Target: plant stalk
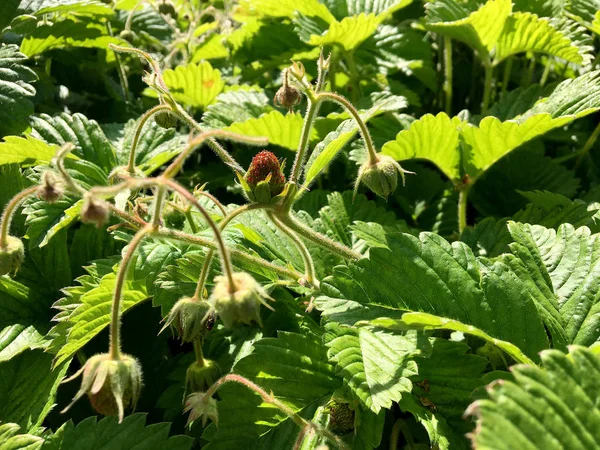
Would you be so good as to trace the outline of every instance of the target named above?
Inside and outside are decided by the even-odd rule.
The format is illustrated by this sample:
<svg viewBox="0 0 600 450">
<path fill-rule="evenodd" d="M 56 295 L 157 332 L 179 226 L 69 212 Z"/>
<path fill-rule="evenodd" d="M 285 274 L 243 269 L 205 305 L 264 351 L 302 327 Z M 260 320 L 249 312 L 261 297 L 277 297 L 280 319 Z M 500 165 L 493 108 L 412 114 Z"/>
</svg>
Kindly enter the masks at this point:
<svg viewBox="0 0 600 450">
<path fill-rule="evenodd" d="M 445 110 L 447 115 L 451 116 L 452 112 L 453 80 L 453 59 L 452 40 L 448 37 L 444 37 L 444 55 L 445 77 L 444 89 L 445 93 Z"/>
<path fill-rule="evenodd" d="M 39 189 L 39 185 L 34 185 L 16 194 L 7 204 L 2 214 L 0 222 L 0 249 L 6 250 L 8 243 L 7 238 L 8 240 L 9 231 L 13 216 L 19 205 L 29 197 L 37 193 Z"/>
</svg>

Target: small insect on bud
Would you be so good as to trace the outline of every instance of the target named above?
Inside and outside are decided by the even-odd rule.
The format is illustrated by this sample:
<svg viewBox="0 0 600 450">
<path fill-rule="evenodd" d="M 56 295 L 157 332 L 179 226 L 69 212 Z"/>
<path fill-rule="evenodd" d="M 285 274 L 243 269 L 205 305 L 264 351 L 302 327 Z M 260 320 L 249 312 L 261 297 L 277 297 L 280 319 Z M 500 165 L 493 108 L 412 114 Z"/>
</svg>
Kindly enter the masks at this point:
<svg viewBox="0 0 600 450">
<path fill-rule="evenodd" d="M 191 342 L 198 338 L 202 338 L 213 328 L 215 320 L 215 314 L 212 306 L 209 302 L 192 297 L 183 297 L 175 304 L 169 313 L 165 321 L 165 325 L 161 330 L 161 332 L 169 326 L 173 326 L 183 342 Z"/>
<path fill-rule="evenodd" d="M 396 190 L 398 182 L 398 173 L 402 178 L 403 185 L 405 180 L 405 173 L 413 173 L 402 168 L 399 163 L 389 156 L 378 154 L 377 157 L 378 161 L 374 164 L 367 160 L 360 168 L 355 186 L 354 193 L 355 196 L 361 182 L 365 184 L 372 192 L 385 199 Z"/>
<path fill-rule="evenodd" d="M 103 415 L 119 417 L 119 423 L 123 421 L 124 411 L 130 406 L 135 409 L 142 386 L 142 376 L 141 367 L 138 360 L 128 355 L 122 354 L 119 359 L 114 359 L 108 354 L 99 354 L 90 358 L 78 372 L 63 382 L 68 382 L 83 374 L 81 386 L 71 403 L 63 410 L 63 414 L 78 400 L 86 393 L 94 410 Z"/>
<path fill-rule="evenodd" d="M 64 193 L 64 189 L 60 180 L 57 175 L 52 172 L 44 172 L 41 178 L 41 183 L 37 195 L 37 197 L 50 203 L 54 203 L 61 198 Z"/>
<path fill-rule="evenodd" d="M 258 203 L 269 204 L 275 203 L 283 198 L 286 192 L 286 181 L 283 172 L 283 166 L 272 152 L 264 150 L 254 156 L 254 157 L 244 178 L 238 177 L 249 199 Z"/>
<path fill-rule="evenodd" d="M 24 250 L 24 246 L 21 240 L 12 236 L 6 236 L 6 246 L 0 245 L 0 276 L 16 272 L 24 260 L 25 255 Z"/>
<path fill-rule="evenodd" d="M 208 418 L 218 426 L 218 409 L 216 400 L 204 392 L 198 392 L 190 395 L 186 400 L 184 412 L 189 412 L 188 425 L 201 418 L 203 428 L 206 425 Z"/>
<path fill-rule="evenodd" d="M 237 272 L 232 275 L 234 286 L 231 286 L 226 276 L 219 276 L 215 278 L 215 286 L 209 300 L 214 307 L 217 314 L 223 321 L 225 327 L 230 328 L 236 323 L 247 324 L 251 324 L 253 321 L 262 326 L 260 315 L 260 306 L 261 304 L 272 310 L 266 301 L 271 299 L 263 288 L 249 273 Z"/>
<path fill-rule="evenodd" d="M 220 377 L 221 371 L 219 367 L 213 360 L 203 359 L 201 363 L 197 362 L 192 363 L 188 368 L 186 374 L 186 392 L 191 393 L 204 391 L 214 384 L 215 381 Z"/>
<path fill-rule="evenodd" d="M 168 111 L 160 111 L 154 115 L 154 120 L 156 124 L 163 128 L 168 129 L 173 128 L 178 124 L 178 119 L 175 115 Z"/>
<path fill-rule="evenodd" d="M 98 228 L 109 221 L 109 207 L 106 201 L 94 197 L 88 194 L 89 195 L 84 196 L 84 201 L 81 210 L 81 222 L 95 224 Z"/>
<path fill-rule="evenodd" d="M 329 404 L 328 408 L 330 416 L 328 427 L 331 431 L 333 433 L 339 436 L 342 436 L 347 434 L 354 430 L 355 424 L 355 412 L 348 403 L 339 402 L 334 400 Z"/>
<path fill-rule="evenodd" d="M 133 43 L 136 38 L 136 34 L 133 31 L 125 29 L 120 32 L 119 35 L 120 38 L 130 43 Z"/>
<path fill-rule="evenodd" d="M 277 106 L 281 106 L 287 108 L 289 112 L 292 112 L 293 107 L 299 104 L 301 100 L 301 93 L 294 87 L 289 84 L 289 74 L 288 69 L 285 69 L 283 73 L 283 84 L 281 88 L 276 92 L 274 99 L 274 104 Z"/>
</svg>

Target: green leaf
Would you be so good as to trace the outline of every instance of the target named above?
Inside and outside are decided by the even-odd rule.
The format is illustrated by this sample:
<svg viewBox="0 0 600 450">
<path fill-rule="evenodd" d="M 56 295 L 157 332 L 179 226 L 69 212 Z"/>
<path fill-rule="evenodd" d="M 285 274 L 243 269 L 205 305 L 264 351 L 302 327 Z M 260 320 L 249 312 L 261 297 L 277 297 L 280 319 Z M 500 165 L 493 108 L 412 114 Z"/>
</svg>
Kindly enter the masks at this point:
<svg viewBox="0 0 600 450">
<path fill-rule="evenodd" d="M 0 30 L 4 29 L 8 25 L 9 25 L 11 21 L 16 14 L 20 4 L 21 0 L 6 0 L 0 4 Z"/>
<path fill-rule="evenodd" d="M 49 309 L 52 299 L 47 298 L 46 293 L 26 286 L 7 277 L 0 277 L 0 317 L 0 363 L 7 361 L 24 351 L 30 349 L 41 348 L 46 345 L 44 337 L 49 328 L 49 320 L 51 316 Z"/>
<path fill-rule="evenodd" d="M 303 15 L 319 17 L 328 23 L 330 23 L 336 20 L 327 7 L 317 0 L 240 0 L 239 5 L 241 12 L 245 12 L 250 15 L 254 15 L 289 19 L 293 18 L 295 13 L 297 12 Z"/>
<path fill-rule="evenodd" d="M 127 416 L 120 425 L 117 417 L 106 417 L 99 421 L 96 417 L 89 417 L 75 425 L 70 421 L 63 425 L 44 445 L 44 450 L 75 450 L 84 448 L 88 450 L 120 449 L 152 450 L 158 448 L 168 450 L 190 450 L 194 440 L 190 437 L 181 435 L 169 436 L 170 423 L 157 423 L 146 425 L 146 414 L 137 413 Z"/>
<path fill-rule="evenodd" d="M 578 47 L 566 36 L 552 25 L 548 19 L 540 18 L 535 14 L 517 12 L 508 17 L 495 49 L 494 58 L 494 65 L 500 64 L 505 59 L 513 55 L 526 52 L 546 54 L 577 64 L 581 64 L 585 62 Z"/>
<path fill-rule="evenodd" d="M 339 22 L 337 21 L 330 23 L 329 28 L 321 35 L 312 35 L 308 42 L 311 45 L 320 47 L 327 46 L 338 46 L 345 51 L 352 51 L 372 35 L 382 21 L 382 17 L 371 14 L 362 13 L 356 16 L 346 17 Z"/>
<path fill-rule="evenodd" d="M 478 423 L 475 431 L 471 438 L 476 448 L 533 450 L 542 448 L 550 450 L 558 449 L 588 450 L 600 448 L 600 357 L 581 347 L 573 347 L 568 355 L 556 350 L 546 350 L 541 353 L 542 367 L 519 365 L 513 367 L 514 381 L 507 381 L 490 385 L 487 390 L 489 398 L 475 402 L 467 412 L 478 417 Z"/>
<path fill-rule="evenodd" d="M 37 80 L 35 72 L 23 64 L 27 59 L 26 55 L 19 52 L 17 45 L 0 45 L 0 137 L 12 134 L 21 134 L 28 126 L 28 118 L 35 111 L 31 99 L 37 92 L 31 83 Z M 0 9 L 0 23 L 6 17 L 4 8 L 10 7 L 11 1 L 1 3 Z M 0 25 L 0 30 L 4 27 Z"/>
<path fill-rule="evenodd" d="M 18 434 L 21 427 L 17 424 L 11 423 L 5 423 L 0 425 L 0 448 L 3 450 L 39 450 L 44 443 L 44 439 L 35 435 L 27 434 Z"/>
<path fill-rule="evenodd" d="M 68 324 L 66 344 L 59 350 L 56 356 L 55 365 L 59 365 L 73 355 L 96 335 L 110 324 L 111 306 L 113 300 L 116 277 L 116 273 L 110 273 L 102 278 L 98 286 L 86 291 L 79 299 L 79 304 L 65 320 Z M 121 311 L 125 312 L 148 297 L 145 279 L 129 279 L 124 282 L 121 307 Z"/>
<path fill-rule="evenodd" d="M 461 179 L 460 155 L 457 149 L 459 141 L 459 129 L 462 125 L 461 120 L 456 117 L 451 119 L 444 113 L 440 113 L 436 116 L 427 114 L 411 124 L 410 128 L 397 134 L 396 140 L 386 143 L 382 149 L 382 153 L 389 155 L 400 161 L 413 158 L 430 160 L 451 180 L 455 181 Z"/>
<path fill-rule="evenodd" d="M 359 128 L 354 119 L 347 119 L 348 114 L 344 111 L 339 117 L 346 119 L 338 126 L 336 130 L 328 134 L 315 148 L 305 166 L 304 186 L 308 187 L 318 176 L 337 156 L 342 149 L 357 135 Z M 386 112 L 396 111 L 405 108 L 407 105 L 405 97 L 390 95 L 372 96 L 372 106 L 366 110 L 360 111 L 360 116 L 365 123 L 372 119 Z M 338 115 L 331 115 L 327 117 L 338 117 Z"/>
<path fill-rule="evenodd" d="M 431 233 L 421 233 L 419 237 L 398 233 L 391 233 L 387 235 L 388 248 L 370 248 L 369 257 L 352 264 L 346 273 L 339 269 L 334 269 L 334 278 L 321 281 L 338 298 L 351 300 L 368 305 L 377 305 L 404 311 L 423 312 L 456 320 L 480 329 L 494 338 L 510 342 L 515 345 L 530 358 L 535 360 L 539 351 L 548 347 L 548 339 L 535 304 L 530 297 L 525 284 L 501 261 L 492 262 L 481 258 L 477 259 L 465 244 L 457 242 L 450 244 L 439 236 Z"/>
<path fill-rule="evenodd" d="M 36 198 L 29 199 L 22 212 L 27 215 L 26 224 L 28 226 L 27 233 L 30 248 L 44 247 L 58 233 L 63 230 L 68 228 L 71 224 L 79 218 L 83 200 L 72 197 L 64 197 L 59 200 L 51 204 Z"/>
<path fill-rule="evenodd" d="M 445 329 L 460 332 L 478 337 L 496 346 L 501 349 L 517 362 L 529 364 L 533 364 L 533 361 L 526 356 L 518 347 L 513 344 L 492 337 L 480 329 L 473 326 L 467 325 L 456 320 L 449 319 L 425 313 L 405 313 L 400 321 L 383 318 L 371 321 L 372 325 L 392 329 L 401 329 L 405 325 L 412 327 L 435 330 L 440 329 Z"/>
<path fill-rule="evenodd" d="M 263 114 L 274 110 L 269 104 L 269 100 L 262 89 L 258 90 L 254 89 L 250 90 L 242 89 L 237 90 L 232 90 L 219 94 L 213 104 L 209 105 L 205 113 L 202 118 L 202 123 L 208 127 L 213 128 L 224 128 L 231 125 L 236 122 L 244 122 L 250 119 L 259 117 Z"/>
<path fill-rule="evenodd" d="M 174 69 L 168 69 L 163 72 L 164 81 L 176 101 L 183 103 L 185 105 L 200 109 L 205 110 L 208 105 L 214 102 L 218 94 L 223 91 L 225 84 L 221 78 L 221 74 L 218 69 L 214 69 L 208 61 L 204 61 L 198 64 L 179 65 Z M 157 98 L 157 92 L 150 88 L 145 88 L 144 94 L 153 98 Z"/>
<path fill-rule="evenodd" d="M 253 352 L 240 360 L 234 367 L 234 372 L 251 380 L 295 411 L 300 411 L 331 395 L 342 384 L 335 376 L 333 367 L 327 362 L 326 349 L 317 337 L 309 333 L 303 335 L 294 333 L 278 332 L 278 338 L 265 338 L 255 342 Z M 261 440 L 268 437 L 269 431 L 285 423 L 287 416 L 271 405 L 263 402 L 260 396 L 247 388 L 236 383 L 229 383 L 218 390 L 221 399 L 218 403 L 219 425 L 216 432 L 212 426 L 206 430 L 203 437 L 211 441 L 206 448 L 211 450 L 239 448 L 265 448 L 260 445 Z"/>
<path fill-rule="evenodd" d="M 417 364 L 410 357 L 420 353 L 416 336 L 404 336 L 363 328 L 342 327 L 336 324 L 326 325 L 325 343 L 328 348 L 328 356 L 331 363 L 335 364 L 336 374 L 344 379 L 344 383 L 354 395 L 377 415 L 381 409 L 390 409 L 393 403 L 398 401 L 413 389 L 409 377 L 417 374 Z"/>
<path fill-rule="evenodd" d="M 55 145 L 50 145 L 41 140 L 28 135 L 27 137 L 6 136 L 3 142 L 0 143 L 0 165 L 5 164 L 18 163 L 20 166 L 25 167 L 41 164 L 49 164 L 52 159 L 55 155 L 58 149 Z M 70 158 L 77 158 L 71 155 Z"/>
<path fill-rule="evenodd" d="M 262 115 L 257 118 L 251 118 L 242 122 L 236 122 L 223 129 L 247 136 L 258 137 L 267 137 L 270 145 L 277 145 L 295 151 L 299 144 L 303 123 L 303 119 L 301 113 L 288 113 L 284 115 L 280 112 L 275 110 Z"/>
<path fill-rule="evenodd" d="M 588 227 L 583 227 L 576 229 L 570 224 L 562 224 L 557 231 L 537 225 L 521 224 L 509 222 L 509 230 L 516 243 L 510 245 L 511 250 L 522 262 L 532 277 L 544 301 L 545 307 L 559 319 L 568 340 L 567 344 L 590 345 L 600 340 L 600 235 L 596 234 L 592 235 Z"/>
<path fill-rule="evenodd" d="M 122 45 L 124 41 L 106 34 L 105 28 L 98 24 L 82 21 L 76 21 L 72 19 L 63 19 L 48 25 L 43 25 L 36 28 L 26 35 L 21 44 L 20 51 L 24 54 L 30 57 L 38 55 L 50 50 L 78 47 L 91 48 L 107 49 L 110 43 Z"/>
<path fill-rule="evenodd" d="M 59 2 L 42 2 L 42 8 L 36 10 L 31 14 L 39 17 L 51 13 L 68 13 L 80 15 L 87 15 L 97 17 L 108 17 L 114 15 L 113 9 L 109 6 L 99 1 L 91 0 L 62 0 Z"/>
<path fill-rule="evenodd" d="M 480 58 L 487 60 L 489 52 L 493 49 L 504 28 L 505 23 L 511 12 L 512 7 L 511 0 L 488 0 L 476 11 L 470 13 L 457 0 L 438 0 L 427 4 L 426 28 L 440 34 L 460 41 L 468 45 L 479 53 Z"/>
<path fill-rule="evenodd" d="M 54 405 L 58 387 L 64 377 L 69 364 L 67 362 L 51 370 L 53 355 L 37 350 L 23 353 L 6 362 L 0 363 L 0 421 L 18 423 L 24 430 L 31 430 L 41 426 L 43 421 Z"/>
</svg>

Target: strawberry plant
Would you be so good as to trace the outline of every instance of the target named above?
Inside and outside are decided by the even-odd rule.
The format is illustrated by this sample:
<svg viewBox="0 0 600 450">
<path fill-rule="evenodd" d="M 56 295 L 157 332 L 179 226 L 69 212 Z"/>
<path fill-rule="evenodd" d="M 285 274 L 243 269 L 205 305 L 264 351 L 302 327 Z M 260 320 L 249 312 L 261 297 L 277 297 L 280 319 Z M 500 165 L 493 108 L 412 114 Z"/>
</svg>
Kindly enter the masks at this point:
<svg viewBox="0 0 600 450">
<path fill-rule="evenodd" d="M 347 0 L 3 0 L 0 9 L 0 449 L 358 449 L 600 449 L 600 106 L 597 38 L 600 33 L 600 4 L 594 1 L 418 0 L 351 1 Z"/>
</svg>

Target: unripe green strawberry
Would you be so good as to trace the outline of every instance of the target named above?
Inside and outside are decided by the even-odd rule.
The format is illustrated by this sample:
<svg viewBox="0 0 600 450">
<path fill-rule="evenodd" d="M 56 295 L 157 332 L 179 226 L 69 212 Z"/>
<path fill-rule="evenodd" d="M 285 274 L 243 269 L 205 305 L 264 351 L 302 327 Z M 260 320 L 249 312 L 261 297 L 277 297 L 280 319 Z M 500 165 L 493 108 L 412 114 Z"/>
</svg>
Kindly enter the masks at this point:
<svg viewBox="0 0 600 450">
<path fill-rule="evenodd" d="M 186 392 L 188 393 L 205 391 L 217 381 L 221 373 L 219 366 L 214 361 L 207 359 L 203 359 L 202 364 L 196 361 L 189 366 L 186 373 Z"/>
<path fill-rule="evenodd" d="M 340 402 L 333 400 L 329 407 L 330 417 L 328 428 L 336 435 L 342 436 L 354 430 L 355 424 L 355 413 L 353 409 L 351 409 L 349 404 Z"/>
<path fill-rule="evenodd" d="M 273 202 L 284 190 L 286 186 L 285 176 L 283 175 L 282 166 L 275 155 L 271 152 L 264 150 L 254 156 L 254 157 L 244 178 L 243 182 L 246 193 L 250 199 L 259 203 L 268 204 Z"/>
<path fill-rule="evenodd" d="M 176 116 L 168 111 L 161 111 L 153 115 L 156 124 L 165 129 L 174 128 L 177 124 L 178 120 L 177 116 Z"/>
<path fill-rule="evenodd" d="M 183 297 L 174 305 L 166 319 L 164 327 L 161 331 L 169 326 L 173 326 L 176 330 L 183 342 L 191 342 L 196 339 L 204 337 L 213 327 L 215 319 L 214 311 L 210 303 L 205 300 L 199 300 L 194 297 Z"/>
<path fill-rule="evenodd" d="M 67 411 L 73 404 L 85 394 L 89 397 L 91 404 L 98 413 L 105 415 L 115 415 L 119 417 L 119 424 L 123 419 L 125 409 L 136 406 L 142 386 L 142 376 L 141 367 L 137 359 L 125 354 L 120 355 L 119 359 L 114 359 L 108 354 L 99 354 L 90 358 L 80 370 L 66 381 L 70 381 L 82 374 L 82 384 L 72 401 L 63 412 Z"/>
<path fill-rule="evenodd" d="M 12 236 L 7 236 L 6 241 L 6 246 L 0 246 L 0 276 L 16 272 L 22 263 L 25 257 L 23 244 L 21 240 Z"/>
<path fill-rule="evenodd" d="M 403 169 L 398 162 L 389 156 L 378 154 L 377 157 L 378 161 L 374 164 L 369 161 L 367 161 L 360 167 L 355 187 L 355 195 L 361 181 L 373 192 L 384 199 L 394 192 L 398 184 L 398 173 L 401 177 L 404 185 L 404 173 L 413 173 Z"/>
<path fill-rule="evenodd" d="M 223 321 L 225 327 L 230 328 L 236 323 L 247 324 L 251 324 L 253 321 L 262 326 L 260 315 L 260 304 L 272 309 L 266 302 L 270 298 L 264 289 L 252 276 L 247 273 L 241 272 L 235 272 L 232 277 L 235 285 L 231 290 L 227 276 L 219 276 L 215 278 L 215 286 L 209 300 L 214 307 L 217 314 Z"/>
</svg>

